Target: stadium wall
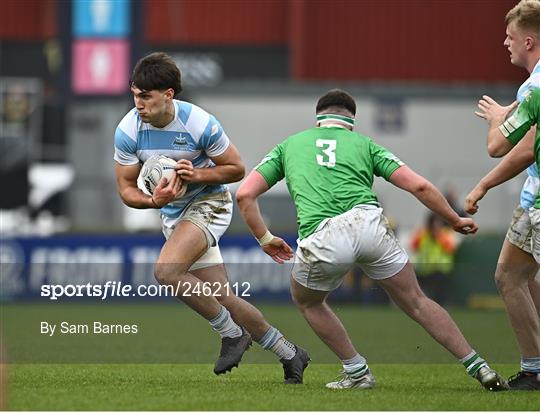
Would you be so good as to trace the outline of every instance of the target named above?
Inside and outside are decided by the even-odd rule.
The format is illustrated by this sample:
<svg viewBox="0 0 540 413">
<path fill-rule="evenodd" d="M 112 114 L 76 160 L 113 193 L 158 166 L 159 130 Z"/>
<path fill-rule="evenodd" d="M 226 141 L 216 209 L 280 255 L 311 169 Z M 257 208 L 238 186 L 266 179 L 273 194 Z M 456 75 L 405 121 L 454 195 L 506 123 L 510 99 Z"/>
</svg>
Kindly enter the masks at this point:
<svg viewBox="0 0 540 413">
<path fill-rule="evenodd" d="M 508 55 L 502 44 L 504 39 L 504 15 L 516 4 L 515 0 L 485 1 L 455 0 L 451 1 L 401 0 L 279 0 L 253 1 L 235 0 L 224 2 L 205 0 L 160 0 L 144 2 L 145 38 L 152 46 L 205 47 L 210 45 L 226 47 L 253 47 L 284 46 L 289 48 L 291 77 L 296 80 L 311 80 L 324 81 L 330 79 L 364 81 L 420 81 L 436 83 L 455 82 L 506 82 L 510 80 L 519 80 L 522 76 L 519 69 L 507 64 Z"/>
<path fill-rule="evenodd" d="M 434 83 L 455 82 L 497 82 L 521 79 L 520 70 L 507 63 L 509 55 L 503 46 L 504 34 L 504 15 L 518 2 L 513 0 L 485 1 L 455 0 L 451 1 L 401 0 L 367 0 L 359 1 L 337 0 L 295 0 L 290 2 L 292 76 L 296 79 L 319 80 L 332 79 L 366 81 L 421 81 Z"/>
</svg>

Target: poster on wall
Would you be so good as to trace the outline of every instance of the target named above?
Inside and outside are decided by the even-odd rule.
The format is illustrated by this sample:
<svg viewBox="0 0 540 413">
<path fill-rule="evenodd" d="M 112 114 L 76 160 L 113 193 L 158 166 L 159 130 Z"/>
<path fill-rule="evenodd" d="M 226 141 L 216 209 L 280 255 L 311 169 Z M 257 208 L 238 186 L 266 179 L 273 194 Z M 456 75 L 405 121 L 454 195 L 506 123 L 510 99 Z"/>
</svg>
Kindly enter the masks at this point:
<svg viewBox="0 0 540 413">
<path fill-rule="evenodd" d="M 73 45 L 72 88 L 76 94 L 120 95 L 127 92 L 128 87 L 129 65 L 129 46 L 127 41 L 123 40 L 74 40 Z"/>
</svg>

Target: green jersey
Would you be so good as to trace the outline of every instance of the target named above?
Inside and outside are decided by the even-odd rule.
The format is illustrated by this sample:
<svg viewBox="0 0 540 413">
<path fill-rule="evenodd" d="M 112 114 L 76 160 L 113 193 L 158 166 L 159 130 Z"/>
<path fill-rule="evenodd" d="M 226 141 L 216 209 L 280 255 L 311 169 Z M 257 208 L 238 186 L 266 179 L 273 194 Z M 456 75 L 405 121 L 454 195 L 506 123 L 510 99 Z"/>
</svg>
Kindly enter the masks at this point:
<svg viewBox="0 0 540 413">
<path fill-rule="evenodd" d="M 386 149 L 374 143 L 370 138 L 339 127 L 316 127 L 291 136 L 274 148 L 255 169 L 262 175 L 270 187 L 285 177 L 287 185 L 297 210 L 297 220 L 300 239 L 307 237 L 315 231 L 322 220 L 342 214 L 357 205 L 366 204 L 378 205 L 378 200 L 372 189 L 374 175 L 388 179 L 403 163 Z"/>
<path fill-rule="evenodd" d="M 516 112 L 503 123 L 499 128 L 508 141 L 515 145 L 524 137 L 532 125 L 537 125 L 540 121 L 540 88 L 536 88 L 531 90 L 520 104 Z M 537 126 L 535 139 L 534 150 L 536 164 L 540 171 L 540 130 Z M 534 208 L 540 209 L 540 193 L 537 193 Z"/>
</svg>

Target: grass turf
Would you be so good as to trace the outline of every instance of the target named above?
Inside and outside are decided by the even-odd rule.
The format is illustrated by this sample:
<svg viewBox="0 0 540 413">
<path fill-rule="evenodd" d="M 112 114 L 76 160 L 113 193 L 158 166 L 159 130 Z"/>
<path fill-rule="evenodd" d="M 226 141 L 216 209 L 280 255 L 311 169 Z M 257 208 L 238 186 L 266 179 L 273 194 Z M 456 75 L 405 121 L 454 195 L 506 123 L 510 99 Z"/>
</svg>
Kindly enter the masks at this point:
<svg viewBox="0 0 540 413">
<path fill-rule="evenodd" d="M 336 391 L 323 388 L 324 384 L 335 377 L 339 365 L 312 364 L 306 371 L 305 385 L 281 385 L 282 373 L 278 363 L 261 365 L 246 364 L 224 376 L 214 377 L 211 365 L 20 365 L 12 366 L 9 372 L 8 408 L 12 410 L 481 410 L 485 411 L 504 410 L 537 410 L 540 404 L 539 395 L 528 392 L 505 392 L 493 393 L 483 390 L 475 380 L 467 377 L 458 365 L 371 365 L 378 381 L 376 389 Z M 505 375 L 513 372 L 511 366 L 497 365 Z"/>
<path fill-rule="evenodd" d="M 340 368 L 336 358 L 313 333 L 296 309 L 290 305 L 265 305 L 259 306 L 269 321 L 277 327 L 291 340 L 308 349 L 313 360 L 306 373 L 304 386 L 283 386 L 281 367 L 272 354 L 261 350 L 257 345 L 247 353 L 240 368 L 225 376 L 216 377 L 212 372 L 212 365 L 219 350 L 219 340 L 204 320 L 184 306 L 172 302 L 167 304 L 124 304 L 52 303 L 47 305 L 31 303 L 1 304 L 0 313 L 4 338 L 9 358 L 8 373 L 8 408 L 15 410 L 485 410 L 540 410 L 540 394 L 525 392 L 490 393 L 465 374 L 462 367 L 421 328 L 394 308 L 365 308 L 354 305 L 336 305 L 335 309 L 348 329 L 353 341 L 367 358 L 378 382 L 377 388 L 369 391 L 332 391 L 324 388 L 325 383 L 335 378 Z M 506 377 L 518 370 L 519 353 L 505 313 L 501 311 L 474 311 L 452 308 L 451 313 L 475 349 Z M 52 337 L 40 333 L 40 322 L 58 323 L 62 321 L 84 324 L 97 320 L 104 323 L 138 324 L 138 334 L 101 335 L 95 334 L 56 334 Z"/>
<path fill-rule="evenodd" d="M 204 319 L 188 308 L 171 300 L 171 304 L 125 304 L 105 303 L 101 305 L 52 302 L 46 305 L 29 303 L 0 304 L 0 320 L 10 362 L 20 364 L 38 363 L 115 364 L 122 363 L 141 364 L 170 363 L 174 364 L 213 363 L 219 350 L 219 339 Z M 352 340 L 371 363 L 438 363 L 451 364 L 455 359 L 431 338 L 421 327 L 398 310 L 389 307 L 373 308 L 340 304 L 333 307 L 348 330 Z M 519 355 L 515 340 L 504 311 L 473 311 L 462 309 L 451 309 L 452 315 L 473 347 L 491 363 L 518 363 Z M 336 358 L 312 331 L 298 311 L 291 305 L 263 305 L 259 307 L 269 322 L 278 328 L 287 338 L 308 350 L 315 363 L 336 363 Z M 94 320 L 107 324 L 138 325 L 138 334 L 59 334 L 61 321 L 90 326 Z M 245 363 L 274 363 L 274 355 L 258 349 L 247 353 Z M 43 321 L 57 325 L 56 333 L 52 337 L 41 333 L 39 324 Z"/>
</svg>

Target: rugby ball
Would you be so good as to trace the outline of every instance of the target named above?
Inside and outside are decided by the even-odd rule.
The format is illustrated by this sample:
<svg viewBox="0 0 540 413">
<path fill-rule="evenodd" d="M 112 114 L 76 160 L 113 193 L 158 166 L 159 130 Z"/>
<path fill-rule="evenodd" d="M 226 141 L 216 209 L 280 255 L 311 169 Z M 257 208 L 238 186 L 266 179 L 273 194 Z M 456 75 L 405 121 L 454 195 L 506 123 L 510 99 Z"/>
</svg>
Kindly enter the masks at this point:
<svg viewBox="0 0 540 413">
<path fill-rule="evenodd" d="M 172 179 L 176 173 L 175 171 L 176 161 L 163 155 L 153 155 L 144 162 L 140 174 L 141 180 L 146 190 L 152 195 L 156 187 L 162 178 Z M 175 199 L 181 198 L 185 193 L 187 189 L 187 184 L 182 181 L 182 187 L 179 193 Z"/>
</svg>

